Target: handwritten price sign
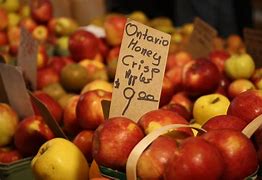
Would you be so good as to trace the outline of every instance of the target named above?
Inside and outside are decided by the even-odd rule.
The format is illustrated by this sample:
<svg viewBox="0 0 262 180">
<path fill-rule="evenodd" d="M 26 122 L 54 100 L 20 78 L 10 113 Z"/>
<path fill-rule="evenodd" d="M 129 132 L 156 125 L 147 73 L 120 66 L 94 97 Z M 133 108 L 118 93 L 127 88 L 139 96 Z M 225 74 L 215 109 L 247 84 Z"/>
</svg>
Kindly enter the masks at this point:
<svg viewBox="0 0 262 180">
<path fill-rule="evenodd" d="M 110 110 L 109 117 L 122 116 L 129 118 L 136 121 L 145 113 L 152 110 L 158 109 L 162 84 L 170 41 L 170 35 L 167 34 L 132 20 L 128 20 L 126 24 L 122 42 L 117 66 L 117 70 L 115 78 L 111 105 Z"/>
</svg>

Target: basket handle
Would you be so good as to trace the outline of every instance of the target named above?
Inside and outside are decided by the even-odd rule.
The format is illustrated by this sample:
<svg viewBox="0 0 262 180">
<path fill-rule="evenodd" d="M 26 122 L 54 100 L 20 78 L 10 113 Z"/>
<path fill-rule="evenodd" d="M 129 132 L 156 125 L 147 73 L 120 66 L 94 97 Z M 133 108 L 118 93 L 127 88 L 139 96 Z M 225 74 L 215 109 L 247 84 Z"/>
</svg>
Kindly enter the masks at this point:
<svg viewBox="0 0 262 180">
<path fill-rule="evenodd" d="M 177 124 L 170 124 L 172 125 L 167 125 L 160 128 L 152 132 L 147 135 L 134 147 L 129 156 L 127 161 L 126 168 L 126 174 L 127 180 L 136 180 L 137 178 L 136 169 L 139 158 L 145 149 L 157 138 L 161 135 L 169 132 L 174 130 L 175 129 L 183 127 L 189 127 L 194 129 L 198 131 L 206 132 L 206 131 L 200 128 L 196 128 L 196 127 L 191 125 Z"/>
<path fill-rule="evenodd" d="M 242 131 L 243 135 L 244 133 L 249 139 L 254 133 L 254 132 L 262 126 L 262 114 L 258 116 L 249 123 Z"/>
</svg>

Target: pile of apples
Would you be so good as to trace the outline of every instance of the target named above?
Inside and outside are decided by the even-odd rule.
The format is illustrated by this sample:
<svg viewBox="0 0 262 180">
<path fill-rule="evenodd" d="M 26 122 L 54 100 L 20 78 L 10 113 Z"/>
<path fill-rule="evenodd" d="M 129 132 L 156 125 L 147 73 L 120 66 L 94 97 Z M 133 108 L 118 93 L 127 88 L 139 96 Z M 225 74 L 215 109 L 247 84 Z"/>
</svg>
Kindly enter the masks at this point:
<svg viewBox="0 0 262 180">
<path fill-rule="evenodd" d="M 187 178 L 191 179 L 204 178 L 240 179 L 250 175 L 256 171 L 262 160 L 261 128 L 249 139 L 241 133 L 248 123 L 262 113 L 262 96 L 260 90 L 262 86 L 261 80 L 262 72 L 261 68 L 255 67 L 254 61 L 246 51 L 244 41 L 237 35 L 231 35 L 225 39 L 218 37 L 214 39 L 212 52 L 206 57 L 194 58 L 184 49 L 193 29 L 193 24 L 187 24 L 182 27 L 174 27 L 171 21 L 167 18 L 161 17 L 150 19 L 141 12 L 134 12 L 128 15 L 112 13 L 93 20 L 90 24 L 98 26 L 105 30 L 105 37 L 98 37 L 93 33 L 85 30 L 72 19 L 65 17 L 53 17 L 52 5 L 49 0 L 35 0 L 29 5 L 23 5 L 15 0 L 8 0 L 0 4 L 0 53 L 5 59 L 7 63 L 14 64 L 17 54 L 19 45 L 20 27 L 26 28 L 39 43 L 39 48 L 37 58 L 37 89 L 32 93 L 46 105 L 55 120 L 69 138 L 83 154 L 87 162 L 91 163 L 94 158 L 98 164 L 121 171 L 125 169 L 126 161 L 131 151 L 140 140 L 148 134 L 159 128 L 169 124 L 192 124 L 208 131 L 196 138 L 190 128 L 181 128 L 177 130 L 175 135 L 164 135 L 156 139 L 141 156 L 137 167 L 138 176 L 142 179 L 150 178 L 157 179 L 164 178 L 168 179 Z M 111 100 L 112 88 L 124 27 L 127 17 L 138 21 L 162 31 L 171 34 L 171 41 L 162 89 L 159 109 L 144 114 L 137 123 L 125 118 L 116 117 L 109 120 L 105 119 L 101 104 L 101 100 Z M 36 106 L 32 103 L 36 115 L 29 117 L 19 118 L 9 105 L 0 103 L 0 162 L 7 163 L 13 162 L 24 157 L 35 156 L 42 145 L 55 137 L 44 121 Z M 234 148 L 234 152 L 229 153 L 229 148 Z M 233 139 L 234 143 L 228 143 Z M 182 169 L 188 167 L 193 169 Z"/>
</svg>

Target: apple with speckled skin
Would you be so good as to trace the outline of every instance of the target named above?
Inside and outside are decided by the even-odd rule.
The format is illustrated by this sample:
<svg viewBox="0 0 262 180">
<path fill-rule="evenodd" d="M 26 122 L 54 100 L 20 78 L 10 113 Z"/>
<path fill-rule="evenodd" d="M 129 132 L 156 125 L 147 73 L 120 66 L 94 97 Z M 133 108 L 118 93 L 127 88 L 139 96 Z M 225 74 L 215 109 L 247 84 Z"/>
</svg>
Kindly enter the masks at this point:
<svg viewBox="0 0 262 180">
<path fill-rule="evenodd" d="M 183 68 L 182 77 L 182 82 L 184 90 L 192 96 L 198 96 L 211 93 L 215 91 L 219 84 L 220 78 L 220 73 L 216 65 L 209 60 L 204 58 L 200 59 L 196 59 L 198 60 L 188 62 Z"/>
<path fill-rule="evenodd" d="M 241 131 L 246 127 L 247 123 L 247 122 L 243 120 L 238 117 L 230 115 L 217 115 L 217 116 L 210 118 L 207 122 L 202 125 L 202 128 L 206 130 L 207 131 L 215 129 L 233 129 Z"/>
<path fill-rule="evenodd" d="M 223 157 L 217 148 L 213 146 L 207 141 L 200 137 L 190 137 L 181 143 L 177 149 L 174 153 L 173 157 L 169 160 L 166 166 L 166 170 L 164 176 L 166 180 L 172 180 L 176 179 L 180 180 L 191 179 L 198 179 L 196 180 L 205 179 L 221 179 L 224 171 L 224 166 Z"/>
<path fill-rule="evenodd" d="M 142 129 L 133 121 L 127 118 L 123 117 L 113 117 L 104 122 L 95 130 L 93 138 L 92 149 L 92 153 L 93 157 L 97 164 L 110 168 L 123 171 L 125 169 L 128 157 L 130 153 L 135 146 L 144 136 Z"/>
<path fill-rule="evenodd" d="M 64 108 L 63 113 L 63 129 L 70 137 L 70 135 L 74 136 L 81 131 L 81 129 L 79 125 L 78 121 L 76 117 L 76 107 L 79 99 L 79 95 L 73 95 L 68 101 L 68 102 Z"/>
<path fill-rule="evenodd" d="M 94 131 L 88 130 L 82 130 L 74 137 L 73 142 L 81 151 L 84 155 L 86 159 L 89 163 L 91 163 L 93 159 L 92 152 L 92 143 Z"/>
<path fill-rule="evenodd" d="M 80 95 L 78 102 L 76 106 L 76 117 L 81 128 L 88 130 L 95 130 L 99 125 L 105 121 L 101 103 L 102 100 L 111 100 L 112 93 L 99 89 L 96 90 L 88 91 Z"/>
<path fill-rule="evenodd" d="M 24 156 L 30 156 L 35 155 L 42 144 L 48 140 L 54 138 L 54 135 L 45 122 L 41 116 L 34 115 L 25 118 L 20 122 L 14 136 L 14 143 L 19 152 Z"/>
<path fill-rule="evenodd" d="M 141 116 L 137 123 L 143 129 L 146 134 L 148 134 L 154 131 L 155 130 L 160 128 L 166 125 L 175 124 L 183 124 L 188 125 L 189 123 L 186 119 L 177 113 L 174 112 L 169 110 L 159 109 L 157 110 L 153 110 L 148 112 Z M 185 127 L 181 128 L 183 127 L 179 128 L 178 127 L 177 131 L 182 132 L 189 136 L 192 135 L 192 132 L 190 128 Z"/>
<path fill-rule="evenodd" d="M 166 165 L 173 155 L 178 146 L 177 142 L 174 138 L 167 136 L 161 135 L 163 136 L 160 136 L 152 142 L 152 144 L 143 152 L 139 158 L 137 165 L 137 174 L 140 179 L 162 179 L 165 171 L 165 167 Z"/>
<path fill-rule="evenodd" d="M 222 179 L 244 179 L 253 174 L 257 170 L 258 166 L 258 159 L 255 148 L 251 140 L 247 137 L 241 132 L 237 130 L 227 129 L 219 129 L 215 130 L 211 130 L 205 133 L 201 137 L 203 138 L 219 150 L 223 157 L 225 164 L 225 169 L 221 178 Z"/>
<path fill-rule="evenodd" d="M 249 123 L 255 118 L 261 114 L 262 114 L 262 91 L 260 90 L 248 90 L 243 92 L 238 95 L 231 101 L 227 111 L 227 114 L 231 115 L 236 116 L 244 120 L 248 123 Z"/>
</svg>

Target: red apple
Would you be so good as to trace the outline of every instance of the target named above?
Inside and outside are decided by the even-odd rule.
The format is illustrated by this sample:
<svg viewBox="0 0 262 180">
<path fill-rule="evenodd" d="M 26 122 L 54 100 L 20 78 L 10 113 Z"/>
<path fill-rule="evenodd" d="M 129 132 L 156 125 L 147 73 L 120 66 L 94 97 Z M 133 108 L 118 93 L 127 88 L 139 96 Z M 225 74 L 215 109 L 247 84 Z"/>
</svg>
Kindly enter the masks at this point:
<svg viewBox="0 0 262 180">
<path fill-rule="evenodd" d="M 19 151 L 17 149 L 7 148 L 0 148 L 0 163 L 11 163 L 19 160 L 23 158 Z"/>
<path fill-rule="evenodd" d="M 20 153 L 24 156 L 30 156 L 35 155 L 42 144 L 48 140 L 54 138 L 54 134 L 52 132 L 46 124 L 41 116 L 33 115 L 35 116 L 30 116 L 23 119 L 19 124 L 14 137 L 14 142 L 16 147 Z"/>
<path fill-rule="evenodd" d="M 241 93 L 245 91 L 253 89 L 253 90 L 257 88 L 255 86 L 250 80 L 246 79 L 237 79 L 233 81 L 229 84 L 228 89 L 228 97 L 232 99 Z"/>
<path fill-rule="evenodd" d="M 57 122 L 59 124 L 61 124 L 62 120 L 63 110 L 59 103 L 49 95 L 43 91 L 35 91 L 34 90 L 33 95 L 40 100 L 43 104 L 47 106 L 48 109 L 53 117 Z M 40 115 L 40 113 L 37 107 L 33 103 L 33 108 L 36 114 L 36 115 Z"/>
<path fill-rule="evenodd" d="M 219 115 L 209 119 L 206 123 L 202 125 L 202 128 L 206 130 L 207 131 L 215 129 L 233 129 L 241 131 L 246 127 L 247 123 L 247 122 L 243 120 L 238 117 L 229 115 Z"/>
<path fill-rule="evenodd" d="M 173 95 L 169 103 L 172 104 L 176 104 L 176 103 L 181 105 L 185 107 L 188 111 L 190 113 L 192 113 L 193 106 L 193 102 L 189 97 L 187 93 L 183 91 L 181 91 Z"/>
<path fill-rule="evenodd" d="M 185 125 L 189 124 L 188 121 L 181 116 L 179 114 L 168 110 L 159 109 L 157 110 L 150 111 L 141 116 L 141 117 L 138 121 L 138 125 L 144 130 L 145 134 L 148 134 L 161 127 L 166 125 L 175 124 L 185 124 Z M 178 128 L 177 131 L 182 132 L 188 135 L 193 135 L 191 129 L 186 127 L 182 127 L 184 128 Z"/>
<path fill-rule="evenodd" d="M 187 62 L 192 61 L 192 58 L 190 54 L 185 51 L 178 51 L 180 52 L 168 54 L 167 62 L 166 67 L 166 71 L 170 70 L 171 69 L 176 66 L 176 67 L 178 66 L 179 67 L 183 67 Z"/>
<path fill-rule="evenodd" d="M 53 14 L 53 9 L 52 4 L 50 0 L 32 0 L 30 5 L 30 9 L 31 15 L 34 20 L 39 23 L 46 23 L 52 18 Z"/>
<path fill-rule="evenodd" d="M 228 109 L 227 114 L 231 115 L 236 116 L 244 120 L 248 123 L 250 122 L 259 115 L 262 114 L 262 92 L 259 90 L 248 90 L 246 91 L 241 93 L 234 98 L 231 102 Z"/>
<path fill-rule="evenodd" d="M 106 58 L 109 52 L 109 46 L 107 44 L 105 39 L 103 38 L 98 38 L 98 46 L 100 54 L 104 57 L 102 58 Z"/>
<path fill-rule="evenodd" d="M 7 145 L 11 143 L 17 127 L 18 125 L 18 121 L 19 119 L 17 114 L 15 110 L 9 105 L 5 103 L 0 103 L 0 147 Z"/>
<path fill-rule="evenodd" d="M 143 132 L 139 126 L 133 121 L 127 118 L 123 117 L 115 117 L 109 119 L 100 125 L 95 131 L 93 137 L 92 150 L 92 154 L 95 161 L 100 165 L 114 169 L 119 170 L 125 170 L 126 163 L 129 155 L 132 150 L 135 146 L 144 136 Z"/>
<path fill-rule="evenodd" d="M 161 107 L 161 109 L 172 111 L 177 113 L 184 118 L 189 122 L 191 119 L 191 114 L 183 105 L 176 103 L 170 103 L 166 105 Z"/>
<path fill-rule="evenodd" d="M 93 34 L 87 31 L 80 29 L 82 30 L 78 30 L 71 34 L 69 38 L 69 43 L 68 47 L 73 59 L 77 62 L 84 59 L 93 59 L 99 51 L 98 46 L 98 41 L 97 37 Z"/>
<path fill-rule="evenodd" d="M 78 95 L 73 95 L 68 101 L 68 102 L 64 108 L 63 113 L 63 128 L 66 133 L 70 135 L 75 135 L 80 132 L 80 128 L 76 117 L 76 107 L 80 96 Z"/>
<path fill-rule="evenodd" d="M 86 92 L 80 95 L 80 98 L 77 104 L 76 109 L 76 116 L 78 121 L 81 128 L 89 130 L 94 130 L 105 120 L 102 108 L 101 101 L 104 100 L 111 100 L 112 93 L 111 92 L 107 92 L 99 89 L 100 90 L 95 90 Z"/>
<path fill-rule="evenodd" d="M 74 137 L 73 142 L 81 151 L 84 155 L 86 159 L 89 163 L 91 163 L 93 159 L 92 154 L 92 142 L 94 131 L 88 130 L 84 130 L 80 132 Z"/>
<path fill-rule="evenodd" d="M 258 160 L 255 148 L 251 140 L 246 137 L 243 133 L 237 130 L 227 129 L 219 129 L 215 130 L 211 130 L 201 136 L 219 150 L 223 157 L 225 164 L 225 169 L 223 175 L 221 179 L 243 179 L 251 175 L 257 170 L 258 166 Z M 209 167 L 208 171 L 211 169 Z"/>
<path fill-rule="evenodd" d="M 19 23 L 20 27 L 22 27 L 26 29 L 30 32 L 34 32 L 32 31 L 37 27 L 37 23 L 30 17 L 28 17 L 21 19 L 21 21 Z"/>
<path fill-rule="evenodd" d="M 48 66 L 52 67 L 58 74 L 60 74 L 62 69 L 64 69 L 62 68 L 68 64 L 72 64 L 73 62 L 73 60 L 69 57 L 68 57 L 53 56 L 49 58 Z"/>
<path fill-rule="evenodd" d="M 177 148 L 177 143 L 175 139 L 171 137 L 167 136 L 160 136 L 152 142 L 152 143 L 141 155 L 138 161 L 137 166 L 137 174 L 140 180 L 141 179 L 163 179 L 163 177 L 166 165 L 173 155 L 175 151 Z"/>
<path fill-rule="evenodd" d="M 165 180 L 174 180 L 174 179 L 178 180 L 193 179 L 197 180 L 210 179 L 221 179 L 224 170 L 224 166 L 223 157 L 217 148 L 212 145 L 202 138 L 198 137 L 190 137 L 185 140 L 180 145 L 175 152 L 173 157 L 168 162 L 166 166 L 165 176 Z"/>
<path fill-rule="evenodd" d="M 206 94 L 211 93 L 215 91 L 219 84 L 220 77 L 220 73 L 218 69 L 214 63 L 207 59 L 197 59 L 197 60 L 189 62 L 184 66 L 182 74 L 182 81 L 183 87 L 190 95 L 197 96 Z"/>
<path fill-rule="evenodd" d="M 164 77 L 162 87 L 160 98 L 160 101 L 159 106 L 161 107 L 169 103 L 174 93 L 174 87 L 170 79 L 165 76 Z"/>
<path fill-rule="evenodd" d="M 216 90 L 215 89 L 215 93 L 218 93 L 223 95 L 227 97 L 228 97 L 228 87 L 231 82 L 229 78 L 224 74 L 222 72 L 219 82 L 219 84 Z"/>
<path fill-rule="evenodd" d="M 4 30 L 8 25 L 8 15 L 5 9 L 1 8 L 0 9 L 0 23 L 1 21 L 0 26 L 0 30 Z"/>
<path fill-rule="evenodd" d="M 224 66 L 225 62 L 230 56 L 230 55 L 227 51 L 223 50 L 214 50 L 216 51 L 212 51 L 209 55 L 209 58 L 218 68 L 220 72 L 223 72 L 224 70 Z"/>
<path fill-rule="evenodd" d="M 0 31 L 0 46 L 3 46 L 8 45 L 8 40 L 7 33 L 4 31 Z"/>
<path fill-rule="evenodd" d="M 174 92 L 177 92 L 182 90 L 183 89 L 182 82 L 182 75 L 183 67 L 177 66 L 175 66 L 173 67 L 167 71 L 165 72 L 165 76 L 170 80 L 174 89 Z"/>
<path fill-rule="evenodd" d="M 127 19 L 125 16 L 121 15 L 110 15 L 112 16 L 108 16 L 105 18 L 104 27 L 105 30 L 107 43 L 112 46 L 117 46 L 121 44 L 122 39 L 124 31 L 125 25 Z"/>
<path fill-rule="evenodd" d="M 43 67 L 45 68 L 41 68 L 37 70 L 37 89 L 41 89 L 46 86 L 50 84 L 59 82 L 60 78 L 59 75 L 53 68 L 49 67 Z"/>
</svg>

